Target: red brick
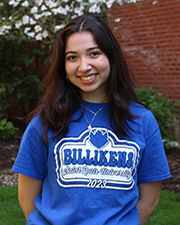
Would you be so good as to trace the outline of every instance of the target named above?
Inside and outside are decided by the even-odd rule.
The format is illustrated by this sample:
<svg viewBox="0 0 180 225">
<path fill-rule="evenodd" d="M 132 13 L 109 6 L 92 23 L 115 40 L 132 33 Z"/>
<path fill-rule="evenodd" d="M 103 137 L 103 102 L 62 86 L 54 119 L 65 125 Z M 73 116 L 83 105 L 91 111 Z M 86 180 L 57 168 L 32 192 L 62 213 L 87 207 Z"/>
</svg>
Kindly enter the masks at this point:
<svg viewBox="0 0 180 225">
<path fill-rule="evenodd" d="M 122 28 L 113 31 L 124 52 L 127 57 L 127 61 L 133 71 L 137 81 L 136 83 L 138 87 L 149 87 L 150 85 L 162 92 L 173 101 L 180 100 L 180 91 L 180 1 L 174 0 L 158 0 L 158 4 L 152 5 L 153 0 L 142 1 L 143 7 L 137 4 L 125 4 L 117 8 L 115 7 L 110 13 L 114 16 L 123 18 L 118 25 Z M 108 24 L 112 28 L 118 24 L 112 22 Z"/>
</svg>

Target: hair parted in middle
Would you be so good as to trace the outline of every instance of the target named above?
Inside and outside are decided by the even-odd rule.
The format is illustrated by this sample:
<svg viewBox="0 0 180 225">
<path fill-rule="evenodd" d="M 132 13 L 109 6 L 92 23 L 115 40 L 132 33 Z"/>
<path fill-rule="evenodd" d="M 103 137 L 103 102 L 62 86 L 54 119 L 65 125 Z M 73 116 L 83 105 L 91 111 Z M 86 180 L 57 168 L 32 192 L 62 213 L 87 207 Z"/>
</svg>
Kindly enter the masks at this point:
<svg viewBox="0 0 180 225">
<path fill-rule="evenodd" d="M 110 74 L 107 81 L 107 88 L 106 92 L 109 100 L 110 100 L 109 108 L 110 114 L 110 123 L 113 129 L 121 136 L 127 136 L 129 129 L 127 121 L 128 120 L 132 121 L 135 116 L 130 112 L 129 105 L 131 101 L 139 102 L 134 91 L 134 85 L 130 76 L 127 65 L 117 41 L 108 26 L 97 17 L 89 15 L 84 15 L 75 18 L 68 23 L 61 31 L 56 43 L 52 57 L 52 61 L 47 74 L 42 83 L 44 85 L 45 91 L 43 97 L 38 106 L 30 115 L 29 120 L 38 113 L 42 122 L 44 123 L 43 141 L 48 144 L 47 133 L 48 128 L 51 128 L 54 133 L 53 137 L 57 136 L 61 136 L 67 133 L 72 114 L 83 104 L 83 102 L 77 88 L 66 79 L 65 60 L 65 53 L 67 40 L 69 36 L 77 32 L 89 31 L 93 34 L 95 41 L 100 49 L 108 58 L 110 65 Z M 115 127 L 111 124 L 114 117 Z M 83 114 L 82 115 L 79 119 L 82 118 Z"/>
</svg>

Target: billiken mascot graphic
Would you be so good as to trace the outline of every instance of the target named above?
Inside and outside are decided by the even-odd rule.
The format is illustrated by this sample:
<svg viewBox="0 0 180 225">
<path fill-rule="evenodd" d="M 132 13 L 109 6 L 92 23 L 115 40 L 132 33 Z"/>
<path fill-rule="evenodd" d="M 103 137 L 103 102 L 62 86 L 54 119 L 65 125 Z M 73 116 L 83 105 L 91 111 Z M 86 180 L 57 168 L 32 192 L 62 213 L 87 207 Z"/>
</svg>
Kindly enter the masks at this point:
<svg viewBox="0 0 180 225">
<path fill-rule="evenodd" d="M 134 175 L 135 175 L 139 157 L 140 148 L 135 142 L 123 140 L 118 139 L 116 135 L 110 130 L 103 128 L 96 127 L 85 131 L 78 136 L 80 137 L 73 138 L 71 137 L 63 138 L 55 145 L 54 152 L 56 165 L 57 183 L 62 187 L 80 187 L 99 188 L 128 190 L 132 188 L 134 184 Z"/>
</svg>

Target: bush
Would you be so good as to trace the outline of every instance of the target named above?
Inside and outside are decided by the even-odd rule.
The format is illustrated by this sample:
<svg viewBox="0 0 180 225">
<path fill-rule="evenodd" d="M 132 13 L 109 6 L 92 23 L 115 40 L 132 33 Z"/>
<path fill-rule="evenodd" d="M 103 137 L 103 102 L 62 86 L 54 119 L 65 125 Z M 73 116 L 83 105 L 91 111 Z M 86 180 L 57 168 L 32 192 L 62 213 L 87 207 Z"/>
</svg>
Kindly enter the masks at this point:
<svg viewBox="0 0 180 225">
<path fill-rule="evenodd" d="M 164 143 L 165 147 L 168 148 L 170 147 L 169 143 L 174 141 L 178 139 L 179 138 L 175 136 L 178 134 L 174 132 L 174 126 L 174 121 L 178 120 L 179 111 L 176 107 L 176 104 L 174 103 L 157 90 L 156 89 L 152 89 L 152 87 L 148 88 L 142 87 L 144 88 L 139 89 L 135 89 L 135 91 L 140 101 L 147 107 L 151 110 L 158 122 Z M 167 131 L 168 130 L 172 129 L 173 133 L 169 136 Z M 177 121 L 176 124 L 177 126 Z"/>
<path fill-rule="evenodd" d="M 0 120 L 0 139 L 6 138 L 10 138 L 15 136 L 14 135 L 18 132 L 16 131 L 20 130 L 16 127 L 14 127 L 13 123 L 9 121 L 8 123 L 7 120 L 8 119 L 2 119 L 4 120 Z"/>
<path fill-rule="evenodd" d="M 49 50 L 48 46 L 44 47 L 43 43 L 29 43 L 25 41 L 7 40 L 1 37 L 0 40 L 0 103 L 0 111 L 5 111 L 14 108 L 11 106 L 16 106 L 15 110 L 19 113 L 17 114 L 25 116 L 35 107 L 38 100 L 38 88 L 40 84 L 42 77 L 42 68 L 46 62 L 46 60 Z M 13 101 L 15 104 L 11 105 Z M 12 117 L 10 115 L 9 119 Z"/>
</svg>

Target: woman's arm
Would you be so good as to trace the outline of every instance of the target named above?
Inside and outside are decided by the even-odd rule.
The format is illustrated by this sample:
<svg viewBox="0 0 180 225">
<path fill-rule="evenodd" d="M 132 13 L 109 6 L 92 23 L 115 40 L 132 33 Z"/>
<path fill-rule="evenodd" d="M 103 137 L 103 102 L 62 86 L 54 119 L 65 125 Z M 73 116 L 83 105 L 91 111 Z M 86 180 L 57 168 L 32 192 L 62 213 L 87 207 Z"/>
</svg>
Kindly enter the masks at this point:
<svg viewBox="0 0 180 225">
<path fill-rule="evenodd" d="M 42 189 L 42 185 L 43 181 L 31 178 L 27 176 L 20 174 L 19 173 L 18 190 L 18 198 L 22 209 L 26 218 L 26 220 L 32 210 L 35 208 L 34 203 L 35 198 L 41 193 Z"/>
<path fill-rule="evenodd" d="M 140 183 L 138 184 L 139 190 L 139 199 L 136 205 L 138 209 L 140 218 L 140 224 L 143 225 L 145 224 L 152 213 L 158 204 L 159 203 L 159 199 L 161 187 L 161 181 L 157 181 L 159 182 L 144 183 Z"/>
</svg>

